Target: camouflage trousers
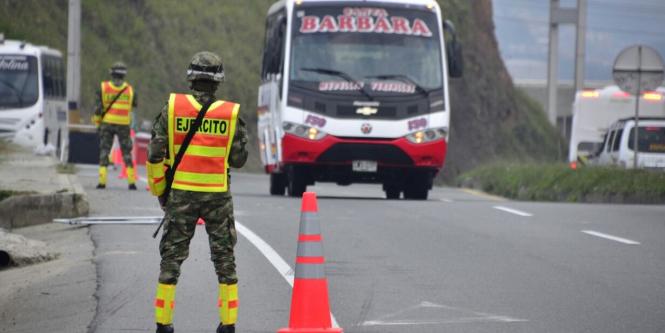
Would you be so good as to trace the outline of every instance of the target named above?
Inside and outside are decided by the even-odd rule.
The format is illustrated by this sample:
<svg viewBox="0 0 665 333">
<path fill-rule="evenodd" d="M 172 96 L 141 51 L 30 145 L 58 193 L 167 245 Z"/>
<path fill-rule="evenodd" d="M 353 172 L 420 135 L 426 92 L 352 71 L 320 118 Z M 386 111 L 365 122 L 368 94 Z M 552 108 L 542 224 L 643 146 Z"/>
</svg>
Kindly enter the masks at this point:
<svg viewBox="0 0 665 333">
<path fill-rule="evenodd" d="M 189 254 L 189 244 L 195 232 L 198 218 L 203 218 L 205 222 L 205 228 L 208 235 L 212 261 L 220 283 L 229 284 L 237 283 L 234 249 L 237 239 L 233 210 L 232 197 L 227 193 L 209 193 L 172 190 L 165 209 L 166 217 L 162 237 L 159 248 L 161 257 L 159 282 L 165 284 L 176 284 L 180 273 L 180 267 Z"/>
<path fill-rule="evenodd" d="M 100 149 L 99 166 L 108 166 L 109 162 L 109 156 L 113 143 L 114 136 L 117 136 L 122 153 L 125 165 L 129 166 L 133 165 L 132 158 L 132 150 L 133 146 L 130 134 L 130 127 L 127 125 L 106 124 L 102 123 L 99 130 Z"/>
</svg>

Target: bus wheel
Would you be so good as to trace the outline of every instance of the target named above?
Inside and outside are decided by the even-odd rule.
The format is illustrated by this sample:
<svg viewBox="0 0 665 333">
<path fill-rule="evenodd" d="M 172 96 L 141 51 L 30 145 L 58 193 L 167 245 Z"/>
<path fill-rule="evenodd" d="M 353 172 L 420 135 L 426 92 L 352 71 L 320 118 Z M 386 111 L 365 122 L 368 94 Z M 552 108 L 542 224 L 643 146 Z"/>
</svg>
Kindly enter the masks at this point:
<svg viewBox="0 0 665 333">
<path fill-rule="evenodd" d="M 271 173 L 270 176 L 270 194 L 273 195 L 278 195 L 280 196 L 285 194 L 286 186 L 287 188 L 286 179 L 286 175 L 282 173 Z"/>
<path fill-rule="evenodd" d="M 288 195 L 292 197 L 301 197 L 306 190 L 307 185 L 304 172 L 294 167 L 289 170 L 288 174 L 288 178 L 287 187 Z"/>
<path fill-rule="evenodd" d="M 419 172 L 412 175 L 411 181 L 407 183 L 404 191 L 404 195 L 405 199 L 420 200 L 427 200 L 428 196 L 429 189 L 431 188 L 433 179 L 432 174 L 428 172 Z"/>
</svg>

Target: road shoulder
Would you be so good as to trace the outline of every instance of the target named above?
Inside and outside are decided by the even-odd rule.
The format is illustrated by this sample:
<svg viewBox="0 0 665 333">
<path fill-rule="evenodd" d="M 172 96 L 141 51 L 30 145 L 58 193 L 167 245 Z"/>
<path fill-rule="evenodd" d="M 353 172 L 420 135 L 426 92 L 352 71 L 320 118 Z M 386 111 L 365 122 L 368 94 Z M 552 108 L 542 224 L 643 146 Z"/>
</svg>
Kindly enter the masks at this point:
<svg viewBox="0 0 665 333">
<path fill-rule="evenodd" d="M 46 242 L 49 251 L 60 254 L 57 259 L 47 262 L 28 266 L 8 269 L 0 271 L 0 321 L 3 327 L 3 332 L 86 332 L 95 314 L 97 302 L 95 295 L 97 282 L 95 266 L 93 260 L 93 244 L 90 237 L 89 228 L 50 224 L 16 229 L 12 231 L 28 238 Z"/>
</svg>

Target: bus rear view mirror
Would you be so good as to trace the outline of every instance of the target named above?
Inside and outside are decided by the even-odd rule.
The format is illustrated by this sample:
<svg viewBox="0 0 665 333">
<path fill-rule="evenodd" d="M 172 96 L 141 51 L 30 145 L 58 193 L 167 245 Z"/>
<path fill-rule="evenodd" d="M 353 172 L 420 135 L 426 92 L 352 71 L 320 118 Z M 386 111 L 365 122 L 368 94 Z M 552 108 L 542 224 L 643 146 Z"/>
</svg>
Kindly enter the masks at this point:
<svg viewBox="0 0 665 333">
<path fill-rule="evenodd" d="M 446 44 L 446 51 L 448 70 L 449 76 L 452 78 L 458 78 L 462 77 L 464 65 L 463 60 L 463 52 L 461 43 L 458 42 L 456 30 L 454 24 L 450 20 L 446 20 L 443 25 L 444 29 L 448 34 L 450 36 L 450 40 Z"/>
</svg>

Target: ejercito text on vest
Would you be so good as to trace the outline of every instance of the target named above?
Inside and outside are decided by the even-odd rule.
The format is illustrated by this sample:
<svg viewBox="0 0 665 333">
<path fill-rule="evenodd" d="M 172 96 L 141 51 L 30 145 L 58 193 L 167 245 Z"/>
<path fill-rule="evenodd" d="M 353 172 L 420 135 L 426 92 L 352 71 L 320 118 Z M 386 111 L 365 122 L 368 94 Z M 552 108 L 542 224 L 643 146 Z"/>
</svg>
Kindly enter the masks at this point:
<svg viewBox="0 0 665 333">
<path fill-rule="evenodd" d="M 206 119 L 204 118 L 196 133 L 200 133 L 214 135 L 226 135 L 229 127 L 228 121 L 219 119 Z M 175 122 L 176 131 L 179 132 L 184 133 L 188 132 L 195 120 L 195 118 L 185 117 L 176 117 Z"/>
</svg>

